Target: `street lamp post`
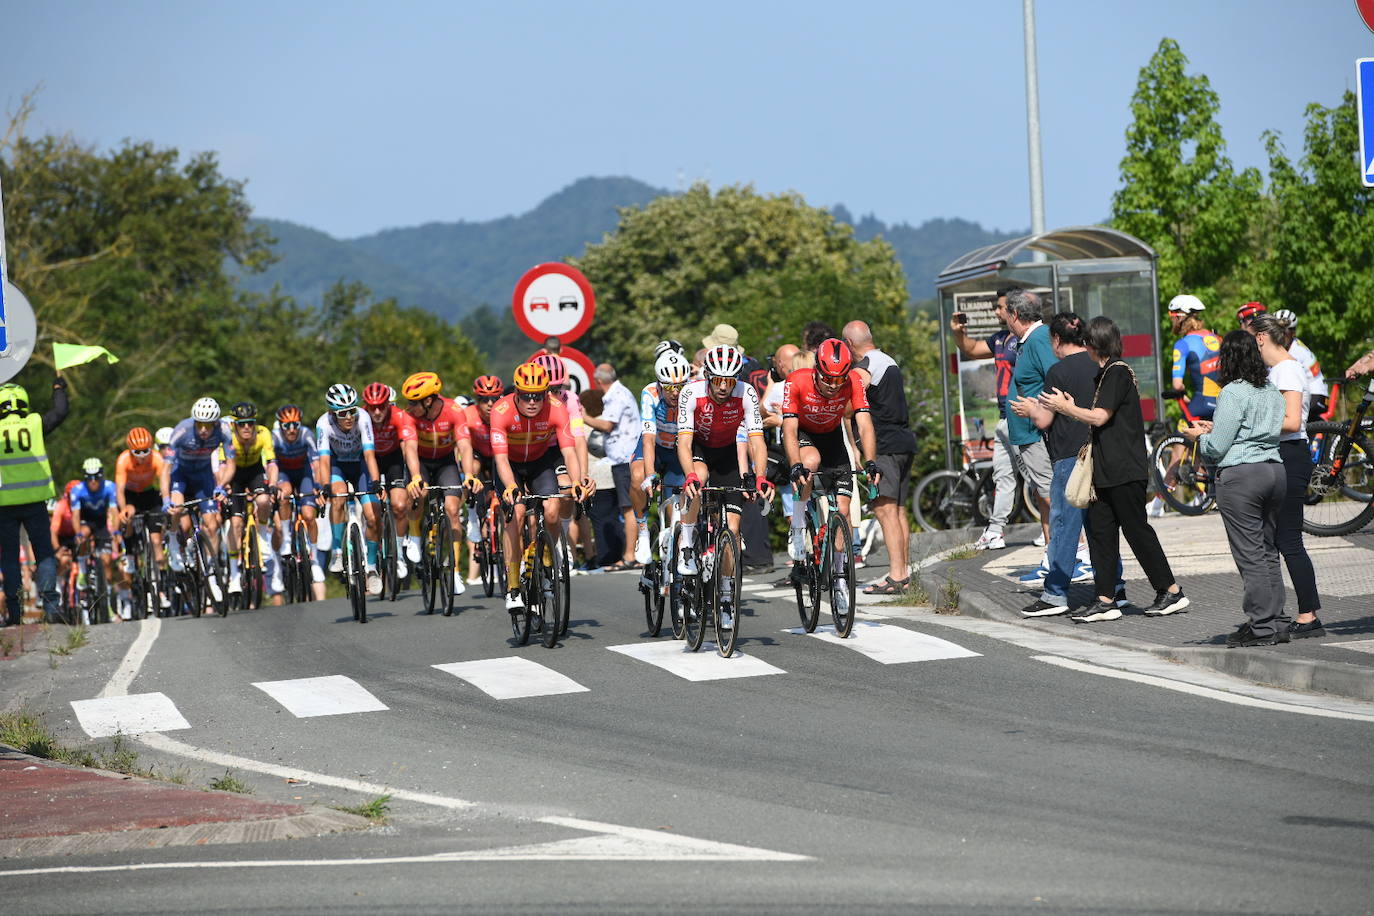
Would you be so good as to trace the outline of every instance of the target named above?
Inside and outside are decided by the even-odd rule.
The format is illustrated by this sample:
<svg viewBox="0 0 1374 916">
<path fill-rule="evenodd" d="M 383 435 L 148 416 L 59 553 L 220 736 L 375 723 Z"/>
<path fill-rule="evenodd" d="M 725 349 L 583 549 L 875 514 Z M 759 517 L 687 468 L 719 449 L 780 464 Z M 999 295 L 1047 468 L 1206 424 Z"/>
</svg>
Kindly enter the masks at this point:
<svg viewBox="0 0 1374 916">
<path fill-rule="evenodd" d="M 1039 235 L 1045 231 L 1043 176 L 1041 151 L 1035 28 L 1034 0 L 1023 0 L 1028 150 L 1031 221 L 1032 233 Z M 1043 255 L 1036 253 L 1036 260 L 1043 260 Z"/>
</svg>

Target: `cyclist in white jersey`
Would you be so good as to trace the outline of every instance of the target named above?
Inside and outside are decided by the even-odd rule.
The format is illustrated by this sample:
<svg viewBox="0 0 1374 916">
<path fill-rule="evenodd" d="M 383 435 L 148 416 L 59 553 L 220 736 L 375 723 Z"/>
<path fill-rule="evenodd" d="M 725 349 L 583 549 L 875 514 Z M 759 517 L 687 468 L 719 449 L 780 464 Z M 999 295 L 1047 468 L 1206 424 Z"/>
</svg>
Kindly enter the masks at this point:
<svg viewBox="0 0 1374 916">
<path fill-rule="evenodd" d="M 375 456 L 373 434 L 370 416 L 360 409 L 357 391 L 347 384 L 335 384 L 328 389 L 325 400 L 329 409 L 316 423 L 316 441 L 321 482 L 328 481 L 328 491 L 336 495 L 347 493 L 347 483 L 352 483 L 357 493 L 368 494 L 380 476 Z M 373 499 L 369 496 L 362 503 L 365 522 L 367 583 L 368 592 L 374 596 L 381 593 L 381 579 L 376 567 L 378 522 Z M 342 545 L 346 511 L 345 499 L 331 500 L 330 517 L 333 538 L 329 570 L 338 573 L 343 571 Z"/>
<path fill-rule="evenodd" d="M 1276 321 L 1287 328 L 1287 351 L 1300 365 L 1308 377 L 1308 389 L 1310 400 L 1306 421 L 1310 422 L 1321 418 L 1328 406 L 1329 390 L 1319 363 L 1314 353 L 1296 337 L 1299 316 L 1289 309 L 1279 309 L 1272 314 Z"/>
</svg>

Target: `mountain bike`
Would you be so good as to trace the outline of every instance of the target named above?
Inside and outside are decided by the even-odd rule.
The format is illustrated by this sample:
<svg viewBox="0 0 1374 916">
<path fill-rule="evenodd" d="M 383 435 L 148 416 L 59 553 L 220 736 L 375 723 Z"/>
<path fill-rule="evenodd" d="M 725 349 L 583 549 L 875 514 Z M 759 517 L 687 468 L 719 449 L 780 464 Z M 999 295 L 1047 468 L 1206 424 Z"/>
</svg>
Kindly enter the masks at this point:
<svg viewBox="0 0 1374 916">
<path fill-rule="evenodd" d="M 1205 460 L 1197 440 L 1190 440 L 1180 432 L 1174 431 L 1155 441 L 1150 457 L 1151 481 L 1156 492 L 1168 506 L 1183 515 L 1192 516 L 1203 515 L 1215 504 L 1215 470 L 1213 465 Z M 1178 401 L 1185 420 L 1190 424 L 1198 419 L 1188 408 L 1183 390 L 1169 388 L 1161 393 L 1165 399 Z M 1171 475 L 1176 481 L 1172 488 L 1167 482 Z M 1182 458 L 1175 460 L 1175 451 L 1181 451 Z"/>
<path fill-rule="evenodd" d="M 566 558 L 560 546 L 558 537 L 545 526 L 543 503 L 550 499 L 574 499 L 570 494 L 547 495 L 524 494 L 518 499 L 525 508 L 525 523 L 522 532 L 520 557 L 511 557 L 511 562 L 521 562 L 520 589 L 524 603 L 524 611 L 511 616 L 512 629 L 518 645 L 527 645 L 532 629 L 538 631 L 546 648 L 553 648 L 566 629 L 569 615 Z M 514 516 L 514 504 L 506 506 L 506 520 Z"/>
<path fill-rule="evenodd" d="M 1308 423 L 1306 427 L 1315 467 L 1309 484 L 1303 523 L 1304 532 L 1318 536 L 1336 536 L 1354 533 L 1374 520 L 1374 450 L 1366 417 L 1374 398 L 1374 379 L 1371 380 L 1349 422 L 1319 421 Z"/>
<path fill-rule="evenodd" d="M 805 511 L 806 543 L 808 548 L 802 561 L 800 576 L 794 582 L 798 612 L 805 632 L 813 633 L 818 622 L 821 593 L 827 594 L 836 633 L 841 638 L 847 638 L 852 631 L 856 601 L 856 571 L 854 566 L 853 531 L 847 517 L 838 511 L 838 483 L 854 477 L 854 471 L 815 471 L 811 496 Z M 818 503 L 818 496 L 824 496 L 823 510 Z"/>
<path fill-rule="evenodd" d="M 702 486 L 701 491 L 702 506 L 696 525 L 695 541 L 698 555 L 698 573 L 684 577 L 681 590 L 684 639 L 693 652 L 701 649 L 708 620 L 715 630 L 717 652 L 723 657 L 730 658 L 737 643 L 741 614 L 741 591 L 743 572 L 739 541 L 728 525 L 726 497 L 731 494 L 753 495 L 753 490 L 730 486 Z M 725 624 L 723 610 L 727 608 L 732 620 Z M 727 577 L 724 570 L 727 565 L 735 572 Z"/>
<path fill-rule="evenodd" d="M 454 608 L 454 573 L 456 566 L 453 535 L 445 508 L 445 495 L 449 492 L 462 492 L 465 488 L 461 486 L 435 486 L 427 487 L 421 525 L 421 562 L 419 572 L 423 601 L 427 613 L 431 614 L 442 600 L 444 616 L 450 616 Z"/>
</svg>

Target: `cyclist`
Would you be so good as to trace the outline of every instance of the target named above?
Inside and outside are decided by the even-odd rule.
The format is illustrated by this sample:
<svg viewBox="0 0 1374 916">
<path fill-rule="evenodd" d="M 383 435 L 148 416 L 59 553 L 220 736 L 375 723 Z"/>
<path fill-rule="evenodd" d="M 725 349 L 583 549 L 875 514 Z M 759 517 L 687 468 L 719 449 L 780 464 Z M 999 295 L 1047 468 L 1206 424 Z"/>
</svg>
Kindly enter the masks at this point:
<svg viewBox="0 0 1374 916">
<path fill-rule="evenodd" d="M 783 446 L 790 467 L 789 478 L 799 488 L 793 503 L 789 544 L 792 561 L 801 560 L 807 551 L 805 513 L 812 487 L 811 477 L 815 472 L 849 472 L 851 465 L 842 425 L 847 414 L 853 413 L 864 461 L 864 471 L 873 486 L 881 476 L 875 460 L 876 438 L 862 377 L 853 368 L 852 354 L 843 341 L 832 338 L 823 342 L 817 350 L 814 369 L 797 369 L 787 377 L 783 394 L 782 417 Z M 851 489 L 850 476 L 846 473 L 836 479 L 837 507 L 841 518 L 848 518 Z"/>
<path fill-rule="evenodd" d="M 191 534 L 191 519 L 181 510 L 186 499 L 205 499 L 222 496 L 224 484 L 234 475 L 235 463 L 232 450 L 217 470 L 212 467 L 212 458 L 216 449 L 232 443 L 231 435 L 222 422 L 220 406 L 213 398 L 203 397 L 194 403 L 190 417 L 177 424 L 170 440 L 171 458 L 164 465 L 161 486 L 164 506 L 178 523 L 184 537 Z M 202 524 L 214 553 L 219 550 L 219 513 L 206 511 L 202 515 Z M 205 570 L 207 585 L 216 603 L 224 598 L 215 569 Z M 183 568 L 178 539 L 174 537 L 169 540 L 171 566 L 178 571 Z"/>
<path fill-rule="evenodd" d="M 1329 392 L 1320 364 L 1313 352 L 1296 337 L 1299 317 L 1290 309 L 1280 309 L 1273 312 L 1273 317 L 1287 329 L 1287 341 L 1286 348 L 1291 356 L 1296 360 L 1308 376 L 1310 401 L 1305 423 L 1320 419 L 1327 409 Z"/>
<path fill-rule="evenodd" d="M 1185 382 L 1192 392 L 1187 409 L 1198 419 L 1212 419 L 1220 388 L 1218 377 L 1220 362 L 1220 338 L 1205 326 L 1200 314 L 1207 306 L 1197 297 L 1190 294 L 1181 294 L 1174 297 L 1168 305 L 1168 315 L 1173 333 L 1181 335 L 1172 348 L 1171 386 L 1176 391 L 1186 391 Z M 1172 488 L 1176 482 L 1176 469 L 1186 450 L 1182 444 L 1171 449 L 1170 464 L 1165 476 L 1165 486 Z M 1183 432 L 1188 423 L 1180 418 L 1178 429 Z M 1153 509 L 1162 513 L 1162 503 Z"/>
<path fill-rule="evenodd" d="M 371 418 L 379 473 L 388 484 L 390 504 L 398 540 L 411 564 L 419 562 L 419 545 L 408 533 L 408 519 L 413 508 L 407 484 L 417 484 L 422 481 L 418 452 L 416 425 L 413 416 L 394 405 L 395 390 L 383 383 L 374 381 L 364 389 L 363 399 Z M 408 574 L 407 561 L 397 556 L 397 576 L 402 579 Z"/>
<path fill-rule="evenodd" d="M 678 403 L 683 387 L 691 378 L 692 366 L 679 351 L 663 344 L 656 348 L 655 373 L 657 381 L 644 387 L 640 397 L 642 433 L 635 461 L 641 462 L 641 470 L 632 476 L 642 479 L 642 485 L 633 489 L 641 492 L 661 484 L 668 507 L 665 519 L 671 523 L 676 492 L 685 482 L 686 476 L 680 463 L 676 448 Z M 647 539 L 648 527 L 641 508 L 637 508 L 641 538 Z M 670 525 L 666 524 L 660 533 L 661 547 L 667 543 L 671 533 Z M 648 499 L 641 495 L 640 502 L 646 504 Z"/>
<path fill-rule="evenodd" d="M 51 542 L 58 561 L 57 581 L 65 583 L 69 577 L 71 559 L 75 555 L 76 541 L 76 529 L 71 509 L 70 497 L 72 492 L 83 484 L 80 480 L 71 480 L 66 483 L 60 496 L 51 501 L 50 534 Z"/>
<path fill-rule="evenodd" d="M 400 391 L 411 403 L 411 412 L 416 426 L 420 479 L 410 482 L 411 495 L 422 500 L 426 486 L 457 487 L 464 484 L 463 468 L 471 461 L 471 444 L 464 411 L 451 399 L 441 396 L 442 380 L 433 372 L 422 371 L 408 376 Z M 450 490 L 444 494 L 444 506 L 452 534 L 454 558 L 454 580 L 451 586 L 453 595 L 462 595 L 466 589 L 459 560 L 463 535 L 460 492 Z M 412 562 L 419 562 L 418 544 Z"/>
<path fill-rule="evenodd" d="M 131 550 L 135 545 L 129 543 L 128 537 L 130 522 L 135 513 L 156 512 L 162 507 L 158 486 L 164 463 L 160 454 L 154 450 L 154 436 L 145 427 L 134 427 L 126 436 L 126 448 L 117 458 L 115 468 L 115 490 L 119 515 L 127 546 Z M 145 529 L 153 548 L 154 563 L 162 563 L 162 528 L 160 520 L 150 520 Z M 125 575 L 133 573 L 133 554 L 126 549 Z M 170 607 L 170 596 L 164 592 L 161 597 L 162 607 Z"/>
<path fill-rule="evenodd" d="M 371 494 L 373 482 L 379 478 L 370 416 L 359 410 L 357 392 L 351 385 L 336 383 L 327 389 L 325 400 L 328 409 L 316 422 L 319 479 L 328 481 L 328 492 L 339 497 L 346 493 L 351 482 L 357 494 L 363 494 L 362 507 L 365 525 L 365 547 L 366 585 L 368 593 L 375 596 L 381 594 L 381 579 L 376 567 L 378 520 Z M 347 508 L 345 499 L 335 499 L 330 506 L 332 545 L 329 568 L 331 572 L 343 573 L 342 549 Z"/>
<path fill-rule="evenodd" d="M 494 465 L 489 424 L 492 408 L 502 396 L 504 387 L 499 377 L 492 375 L 483 375 L 474 380 L 473 387 L 474 403 L 464 408 L 464 416 L 469 432 L 471 455 L 463 470 L 475 495 L 468 508 L 467 538 L 470 544 L 477 544 L 481 537 L 480 516 L 488 512 L 488 503 L 495 491 Z M 480 572 L 477 568 L 476 551 L 469 549 L 469 584 L 481 584 Z"/>
<path fill-rule="evenodd" d="M 562 403 L 568 413 L 570 430 L 573 436 L 580 467 L 588 470 L 590 466 L 587 438 L 589 430 L 584 418 L 584 411 L 579 397 L 570 387 L 565 362 L 561 357 L 550 354 L 542 354 L 534 357 L 531 361 L 544 367 L 549 375 L 549 387 L 550 397 Z M 568 549 L 589 531 L 576 530 L 581 523 L 573 520 L 573 504 L 568 501 L 560 501 L 560 520 L 565 533 L 564 548 Z"/>
<path fill-rule="evenodd" d="M 699 571 L 694 544 L 696 522 L 701 508 L 701 488 L 704 477 L 709 485 L 743 487 L 765 498 L 773 488 L 766 476 L 766 452 L 756 387 L 739 378 L 745 362 L 740 348 L 723 344 L 708 348 L 702 359 L 703 378 L 688 383 L 679 397 L 676 448 L 681 466 L 688 471 L 683 488 L 689 502 L 682 514 L 682 547 L 678 567 L 679 575 L 694 575 Z M 743 504 L 738 493 L 726 496 L 728 525 L 738 537 Z M 743 425 L 752 472 L 744 479 L 735 438 Z M 722 568 L 726 583 L 723 594 L 732 594 L 731 578 L 736 570 Z M 722 624 L 727 627 L 733 626 L 730 608 L 722 611 Z"/>
<path fill-rule="evenodd" d="M 281 546 L 279 552 L 284 557 L 292 555 L 291 506 L 289 498 L 293 493 L 301 494 L 300 513 L 305 522 L 311 546 L 316 543 L 318 535 L 317 508 L 314 502 L 316 487 L 314 471 L 319 456 L 313 432 L 309 427 L 303 426 L 301 408 L 290 403 L 277 409 L 273 432 L 273 447 L 278 466 L 279 516 Z M 318 562 L 313 547 L 309 551 L 316 600 L 324 599 L 324 571 Z"/>
<path fill-rule="evenodd" d="M 489 424 L 494 464 L 506 504 L 514 502 L 521 491 L 534 495 L 552 496 L 573 481 L 575 499 L 584 499 L 592 490 L 592 481 L 582 476 L 586 471 L 580 466 L 566 410 L 560 402 L 548 396 L 548 372 L 534 362 L 517 366 L 513 378 L 515 393 L 504 397 L 493 406 Z M 507 585 L 506 608 L 513 615 L 523 612 L 524 604 L 519 588 L 521 558 L 520 533 L 525 514 L 523 504 L 516 502 L 505 532 L 505 553 L 507 565 Z M 545 526 L 552 532 L 559 532 L 560 500 L 547 500 L 544 504 Z"/>
<path fill-rule="evenodd" d="M 260 491 L 254 498 L 253 517 L 258 525 L 263 550 L 262 563 L 271 569 L 269 589 L 274 594 L 280 594 L 284 589 L 280 568 L 271 545 L 272 498 L 266 491 L 277 486 L 278 470 L 271 431 L 257 422 L 258 412 L 255 405 L 241 400 L 230 409 L 233 433 L 231 445 L 220 448 L 221 461 L 232 453 L 235 459 L 235 470 L 229 482 L 231 515 L 230 521 L 229 594 L 242 593 L 238 555 L 248 516 L 247 492 Z"/>
<path fill-rule="evenodd" d="M 113 586 L 115 582 L 112 562 L 113 534 L 119 527 L 118 497 L 114 483 L 106 479 L 100 458 L 92 457 L 82 462 L 83 484 L 72 491 L 69 497 L 73 517 L 79 524 L 79 541 L 90 542 L 89 556 L 99 556 L 105 575 L 105 581 Z M 119 613 L 127 619 L 129 615 L 127 609 L 128 591 L 126 583 L 120 587 Z M 84 587 L 90 564 L 83 556 L 79 561 L 79 576 L 78 587 Z"/>
<path fill-rule="evenodd" d="M 174 431 L 172 427 L 163 426 L 159 428 L 154 434 L 154 443 L 157 450 L 164 463 L 171 460 L 172 451 L 170 445 L 172 436 Z"/>
</svg>

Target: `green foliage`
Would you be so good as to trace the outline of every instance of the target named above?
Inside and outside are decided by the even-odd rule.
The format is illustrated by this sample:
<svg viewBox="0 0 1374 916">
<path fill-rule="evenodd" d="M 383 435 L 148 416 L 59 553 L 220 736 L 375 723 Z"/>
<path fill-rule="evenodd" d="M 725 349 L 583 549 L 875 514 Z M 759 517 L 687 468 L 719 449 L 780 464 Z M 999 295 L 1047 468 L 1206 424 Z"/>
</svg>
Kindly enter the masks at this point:
<svg viewBox="0 0 1374 916">
<path fill-rule="evenodd" d="M 212 778 L 209 783 L 209 788 L 214 791 L 220 791 L 241 794 L 252 794 L 252 788 L 235 776 L 227 769 L 223 776 Z"/>
<path fill-rule="evenodd" d="M 390 794 L 383 794 L 367 802 L 351 806 L 332 806 L 337 810 L 363 817 L 377 824 L 385 824 L 387 812 L 391 809 L 389 803 L 392 797 Z"/>
<path fill-rule="evenodd" d="M 1165 38 L 1141 73 L 1130 107 L 1134 119 L 1126 134 L 1126 154 L 1120 165 L 1122 185 L 1112 199 L 1112 226 L 1147 241 L 1158 253 L 1159 294 L 1164 303 L 1183 291 L 1197 295 L 1209 304 L 1217 302 L 1226 280 L 1245 264 L 1251 249 L 1251 227 L 1260 207 L 1261 176 L 1256 169 L 1233 170 L 1216 117 L 1221 103 L 1205 75 L 1186 75 L 1187 60 L 1174 40 Z"/>
</svg>

